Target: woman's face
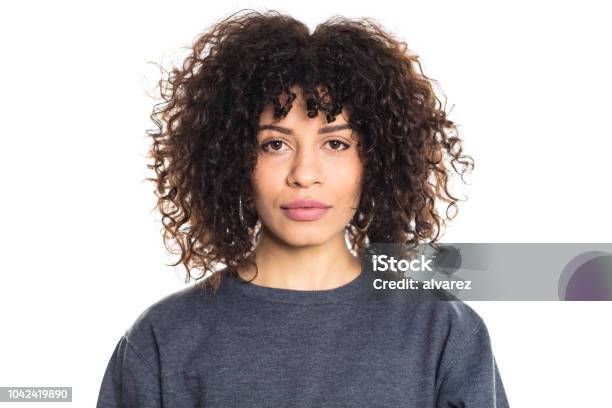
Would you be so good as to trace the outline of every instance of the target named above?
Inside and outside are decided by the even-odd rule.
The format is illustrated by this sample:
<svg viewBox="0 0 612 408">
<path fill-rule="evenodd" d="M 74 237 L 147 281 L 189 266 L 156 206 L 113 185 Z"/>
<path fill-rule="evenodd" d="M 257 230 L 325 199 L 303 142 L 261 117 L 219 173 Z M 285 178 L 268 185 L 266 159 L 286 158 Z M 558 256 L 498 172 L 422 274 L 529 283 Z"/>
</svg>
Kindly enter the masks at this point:
<svg viewBox="0 0 612 408">
<path fill-rule="evenodd" d="M 347 126 L 348 113 L 345 109 L 334 121 L 328 124 L 323 113 L 319 113 L 315 118 L 309 118 L 299 88 L 292 88 L 297 95 L 287 116 L 278 121 L 274 122 L 272 105 L 268 105 L 261 114 L 259 124 L 257 163 L 251 178 L 254 194 L 254 204 L 265 233 L 269 232 L 286 244 L 294 246 L 319 245 L 339 236 L 344 240 L 344 228 L 354 215 L 359 202 L 363 168 L 357 149 L 357 135 Z M 320 204 L 294 202 L 299 199 L 316 200 L 326 208 L 290 208 L 292 203 L 300 207 Z"/>
</svg>

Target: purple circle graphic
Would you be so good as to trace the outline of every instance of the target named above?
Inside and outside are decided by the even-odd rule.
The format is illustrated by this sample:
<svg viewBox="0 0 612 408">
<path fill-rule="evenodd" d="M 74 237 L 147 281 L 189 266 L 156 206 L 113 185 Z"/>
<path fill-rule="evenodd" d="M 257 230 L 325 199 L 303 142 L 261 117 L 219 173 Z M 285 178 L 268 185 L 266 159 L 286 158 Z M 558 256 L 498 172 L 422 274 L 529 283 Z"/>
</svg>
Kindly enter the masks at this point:
<svg viewBox="0 0 612 408">
<path fill-rule="evenodd" d="M 559 284 L 559 296 L 561 300 L 573 300 L 582 301 L 586 300 L 601 301 L 607 301 L 612 300 L 612 255 L 604 252 L 590 252 L 581 254 L 572 259 L 565 268 L 562 273 Z"/>
</svg>

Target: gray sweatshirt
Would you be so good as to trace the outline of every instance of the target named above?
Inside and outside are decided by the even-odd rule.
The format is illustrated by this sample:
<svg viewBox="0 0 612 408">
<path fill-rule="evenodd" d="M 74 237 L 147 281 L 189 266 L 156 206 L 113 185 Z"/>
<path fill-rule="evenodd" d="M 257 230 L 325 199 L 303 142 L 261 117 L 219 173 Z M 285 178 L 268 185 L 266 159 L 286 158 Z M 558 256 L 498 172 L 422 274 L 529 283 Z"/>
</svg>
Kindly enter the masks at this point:
<svg viewBox="0 0 612 408">
<path fill-rule="evenodd" d="M 217 294 L 193 285 L 167 296 L 144 310 L 118 341 L 103 377 L 97 407 L 368 407 L 500 408 L 509 406 L 486 327 L 481 317 L 465 303 L 457 300 L 449 301 L 431 291 L 375 289 L 373 283 L 378 273 L 366 267 L 355 280 L 332 290 L 304 291 L 264 287 L 225 276 Z"/>
</svg>

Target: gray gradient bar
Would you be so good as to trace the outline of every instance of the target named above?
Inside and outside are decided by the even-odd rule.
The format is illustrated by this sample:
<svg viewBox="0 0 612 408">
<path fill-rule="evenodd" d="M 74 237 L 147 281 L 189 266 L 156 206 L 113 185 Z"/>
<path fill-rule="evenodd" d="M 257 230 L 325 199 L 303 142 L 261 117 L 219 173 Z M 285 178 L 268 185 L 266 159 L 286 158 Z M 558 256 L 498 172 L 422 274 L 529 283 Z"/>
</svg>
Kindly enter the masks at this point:
<svg viewBox="0 0 612 408">
<path fill-rule="evenodd" d="M 377 266 L 378 270 L 373 270 L 373 278 L 383 278 L 392 274 L 397 281 L 411 279 L 417 281 L 420 289 L 442 290 L 458 300 L 476 301 L 487 300 L 545 300 L 589 300 L 612 301 L 612 243 L 443 243 L 418 245 L 410 253 L 407 246 L 397 244 L 371 243 L 366 249 L 365 261 Z M 413 290 L 390 288 L 390 284 L 379 290 L 386 291 Z M 396 270 L 391 272 L 390 257 L 396 260 Z M 404 270 L 399 270 L 399 261 L 403 259 Z M 422 288 L 426 280 L 428 287 Z"/>
<path fill-rule="evenodd" d="M 72 402 L 72 387 L 0 387 L 0 402 Z"/>
</svg>

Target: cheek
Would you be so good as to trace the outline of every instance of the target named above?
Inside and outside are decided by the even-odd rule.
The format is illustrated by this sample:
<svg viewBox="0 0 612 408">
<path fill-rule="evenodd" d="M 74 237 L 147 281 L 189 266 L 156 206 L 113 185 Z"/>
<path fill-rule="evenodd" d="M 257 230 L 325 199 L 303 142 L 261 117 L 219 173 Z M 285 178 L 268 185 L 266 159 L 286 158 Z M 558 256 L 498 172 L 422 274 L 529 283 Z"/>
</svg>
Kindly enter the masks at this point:
<svg viewBox="0 0 612 408">
<path fill-rule="evenodd" d="M 263 201 L 269 203 L 277 195 L 279 188 L 282 184 L 282 173 L 271 166 L 267 166 L 265 164 L 257 164 L 251 177 L 251 182 L 253 189 L 255 200 L 259 202 Z"/>
<path fill-rule="evenodd" d="M 329 180 L 333 180 L 334 185 L 345 193 L 352 192 L 358 192 L 361 186 L 363 174 L 363 167 L 361 163 L 357 158 L 344 163 L 336 168 L 330 173 L 334 176 Z"/>
</svg>

